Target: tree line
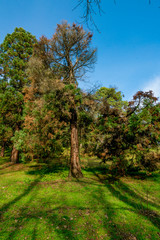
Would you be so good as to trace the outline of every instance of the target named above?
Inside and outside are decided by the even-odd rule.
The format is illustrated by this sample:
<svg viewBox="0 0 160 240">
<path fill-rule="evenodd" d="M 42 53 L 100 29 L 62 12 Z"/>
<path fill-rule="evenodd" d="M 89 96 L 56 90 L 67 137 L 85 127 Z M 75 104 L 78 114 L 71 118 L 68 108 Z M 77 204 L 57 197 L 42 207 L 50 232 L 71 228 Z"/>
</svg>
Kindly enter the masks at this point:
<svg viewBox="0 0 160 240">
<path fill-rule="evenodd" d="M 111 161 L 110 169 L 114 174 L 123 175 L 130 169 L 137 167 L 141 169 L 145 168 L 149 171 L 155 170 L 160 159 L 160 154 L 156 151 L 160 142 L 160 104 L 152 91 L 145 92 L 140 91 L 135 94 L 130 102 L 124 101 L 122 93 L 115 88 L 110 88 L 102 87 L 94 91 L 86 92 L 82 91 L 78 85 L 79 81 L 85 78 L 85 74 L 94 67 L 96 60 L 96 48 L 91 47 L 92 33 L 86 31 L 80 26 L 74 23 L 71 25 L 64 21 L 62 24 L 58 24 L 56 31 L 51 39 L 49 39 L 43 36 L 38 40 L 30 33 L 21 28 L 16 28 L 12 34 L 7 34 L 3 42 L 0 46 L 0 139 L 1 157 L 5 156 L 5 148 L 10 152 L 10 161 L 14 163 L 31 161 L 44 162 L 50 164 L 57 160 L 61 162 L 65 160 L 69 167 L 69 176 L 78 178 L 83 177 L 80 161 L 80 153 L 98 157 L 101 162 Z"/>
</svg>

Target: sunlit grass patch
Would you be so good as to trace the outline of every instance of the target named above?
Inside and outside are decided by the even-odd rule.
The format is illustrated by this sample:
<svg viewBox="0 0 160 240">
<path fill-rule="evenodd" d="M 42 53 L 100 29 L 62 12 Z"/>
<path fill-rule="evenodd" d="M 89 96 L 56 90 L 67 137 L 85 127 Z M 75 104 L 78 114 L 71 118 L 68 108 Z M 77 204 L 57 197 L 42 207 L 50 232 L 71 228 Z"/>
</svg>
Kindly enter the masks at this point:
<svg viewBox="0 0 160 240">
<path fill-rule="evenodd" d="M 64 167 L 47 168 L 44 164 L 43 166 L 33 164 L 23 165 L 9 166 L 0 170 L 0 188 L 1 192 L 0 201 L 0 239 L 4 240 L 8 239 L 43 239 L 74 239 L 78 240 L 87 239 L 117 239 L 121 240 L 126 239 L 142 240 L 151 239 L 158 239 L 160 230 L 159 219 L 160 210 L 159 209 L 159 177 L 158 172 L 143 180 L 129 177 L 124 177 L 117 181 L 110 182 L 107 177 L 101 178 L 101 176 L 105 176 L 105 168 L 100 169 L 99 167 L 94 168 L 92 167 L 83 169 L 84 178 L 78 180 L 74 179 L 68 180 L 68 169 Z"/>
</svg>

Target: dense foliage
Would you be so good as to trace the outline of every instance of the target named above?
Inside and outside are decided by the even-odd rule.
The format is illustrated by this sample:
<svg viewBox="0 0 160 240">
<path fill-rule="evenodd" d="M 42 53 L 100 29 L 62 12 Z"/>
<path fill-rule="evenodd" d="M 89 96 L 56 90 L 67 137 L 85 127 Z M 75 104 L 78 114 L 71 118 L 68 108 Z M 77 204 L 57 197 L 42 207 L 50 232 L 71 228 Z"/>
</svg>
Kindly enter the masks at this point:
<svg viewBox="0 0 160 240">
<path fill-rule="evenodd" d="M 126 170 L 135 166 L 146 169 L 151 170 L 156 170 L 156 163 L 160 160 L 160 156 L 158 153 L 152 152 L 153 149 L 158 148 L 159 144 L 160 136 L 160 118 L 160 107 L 159 103 L 156 103 L 157 99 L 153 95 L 152 91 L 146 92 L 139 91 L 133 98 L 133 101 L 129 102 L 127 106 L 121 108 L 115 107 L 105 99 L 103 99 L 103 102 L 97 122 L 97 127 L 95 128 L 96 136 L 96 140 L 100 143 L 95 145 L 96 150 L 96 154 L 105 162 L 107 160 L 112 160 L 113 164 L 111 168 L 119 174 L 125 174 Z M 120 103 L 116 105 L 121 105 L 125 104 L 120 98 Z"/>
<path fill-rule="evenodd" d="M 36 41 L 36 39 L 33 35 L 26 31 L 22 28 L 16 28 L 12 34 L 7 34 L 3 42 L 0 46 L 0 94 L 0 120 L 1 124 L 0 128 L 1 134 L 1 141 L 4 147 L 8 141 L 12 142 L 12 148 L 11 161 L 18 162 L 19 154 L 18 150 L 15 147 L 15 145 L 10 136 L 14 136 L 16 131 L 18 131 L 22 128 L 23 118 L 23 112 L 24 104 L 23 95 L 24 97 L 23 90 L 24 86 L 28 83 L 28 78 L 25 70 L 26 70 L 27 63 L 33 52 L 33 47 Z"/>
<path fill-rule="evenodd" d="M 1 156 L 4 156 L 6 148 L 11 150 L 11 161 L 17 162 L 20 153 L 20 160 L 24 162 L 31 161 L 44 162 L 48 164 L 65 163 L 70 166 L 70 176 L 78 177 L 82 177 L 79 154 L 95 155 L 100 158 L 102 162 L 111 161 L 110 169 L 112 174 L 125 175 L 129 170 L 137 168 L 151 171 L 155 170 L 160 159 L 160 154 L 158 150 L 160 142 L 160 105 L 152 91 L 144 92 L 140 91 L 133 96 L 133 100 L 129 102 L 123 100 L 123 96 L 121 92 L 112 87 L 110 88 L 102 87 L 93 92 L 87 93 L 82 91 L 78 86 L 78 82 L 84 78 L 86 72 L 95 66 L 96 54 L 96 49 L 91 47 L 92 34 L 86 31 L 81 27 L 74 24 L 70 25 L 65 22 L 58 26 L 55 33 L 51 39 L 42 36 L 39 41 L 32 35 L 21 28 L 16 28 L 12 34 L 8 34 L 3 42 L 0 46 L 0 136 Z"/>
</svg>

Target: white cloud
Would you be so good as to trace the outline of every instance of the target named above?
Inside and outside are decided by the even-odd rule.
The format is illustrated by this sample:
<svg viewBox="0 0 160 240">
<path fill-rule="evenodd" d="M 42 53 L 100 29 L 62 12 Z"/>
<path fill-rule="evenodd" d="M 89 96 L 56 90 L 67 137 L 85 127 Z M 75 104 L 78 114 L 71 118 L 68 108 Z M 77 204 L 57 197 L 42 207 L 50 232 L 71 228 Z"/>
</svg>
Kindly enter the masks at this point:
<svg viewBox="0 0 160 240">
<path fill-rule="evenodd" d="M 160 76 L 158 76 L 152 79 L 144 86 L 143 91 L 147 91 L 152 90 L 154 94 L 155 97 L 160 97 Z"/>
</svg>

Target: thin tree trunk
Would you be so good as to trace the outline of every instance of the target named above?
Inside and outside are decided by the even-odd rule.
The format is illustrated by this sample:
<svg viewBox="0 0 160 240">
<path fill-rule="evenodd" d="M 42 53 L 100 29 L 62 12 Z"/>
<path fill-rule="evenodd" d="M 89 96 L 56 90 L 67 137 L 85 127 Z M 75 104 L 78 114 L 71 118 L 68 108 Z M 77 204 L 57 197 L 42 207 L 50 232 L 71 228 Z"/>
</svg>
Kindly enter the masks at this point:
<svg viewBox="0 0 160 240">
<path fill-rule="evenodd" d="M 19 163 L 19 152 L 15 147 L 13 143 L 13 146 L 11 154 L 11 162 L 14 163 Z M 15 131 L 19 131 L 19 126 L 17 125 L 15 129 Z"/>
<path fill-rule="evenodd" d="M 19 152 L 13 145 L 11 156 L 11 162 L 15 163 L 19 163 Z"/>
<path fill-rule="evenodd" d="M 71 145 L 70 162 L 70 168 L 69 177 L 72 177 L 79 178 L 83 177 L 79 160 L 79 146 L 78 137 L 77 120 L 77 116 L 76 109 L 71 109 L 71 118 L 70 122 L 71 132 Z"/>
<path fill-rule="evenodd" d="M 4 157 L 5 147 L 5 143 L 3 141 L 3 144 L 1 148 L 1 150 L 0 157 Z"/>
</svg>

